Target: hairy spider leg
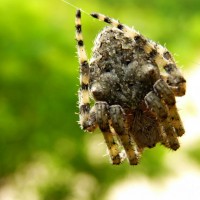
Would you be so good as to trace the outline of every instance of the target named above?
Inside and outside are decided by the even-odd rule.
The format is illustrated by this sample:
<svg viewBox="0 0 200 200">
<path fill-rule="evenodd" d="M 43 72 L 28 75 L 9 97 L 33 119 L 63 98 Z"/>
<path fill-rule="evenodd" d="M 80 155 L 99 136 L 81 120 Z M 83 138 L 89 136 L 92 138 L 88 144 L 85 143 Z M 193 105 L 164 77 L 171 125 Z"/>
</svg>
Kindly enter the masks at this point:
<svg viewBox="0 0 200 200">
<path fill-rule="evenodd" d="M 164 134 L 165 133 L 166 133 L 166 137 L 164 136 L 162 141 L 165 146 L 173 150 L 177 150 L 180 146 L 179 141 L 178 141 L 176 132 L 174 128 L 171 124 L 170 120 L 168 116 L 168 109 L 164 102 L 154 93 L 156 92 L 150 91 L 145 97 L 145 101 L 149 109 L 153 110 L 151 111 L 156 115 L 162 126 Z"/>
<path fill-rule="evenodd" d="M 75 22 L 76 32 L 77 48 L 79 61 L 80 69 L 80 83 L 81 87 L 79 91 L 79 110 L 80 108 L 79 122 L 82 128 L 85 129 L 86 127 L 85 122 L 89 121 L 90 106 L 89 89 L 88 91 L 89 79 L 89 65 L 85 49 L 83 39 L 82 33 L 81 18 L 81 14 L 80 10 L 77 10 L 76 15 Z"/>
<path fill-rule="evenodd" d="M 120 153 L 118 149 L 118 145 L 115 141 L 114 137 L 110 130 L 110 128 L 106 125 L 108 124 L 108 120 L 106 118 L 107 113 L 106 111 L 106 107 L 103 103 L 101 104 L 96 103 L 95 106 L 90 109 L 90 105 L 89 88 L 88 89 L 89 83 L 89 64 L 84 45 L 82 33 L 81 18 L 81 11 L 77 10 L 75 21 L 76 33 L 77 46 L 78 54 L 80 69 L 80 82 L 81 88 L 79 91 L 79 111 L 80 109 L 79 118 L 79 122 L 81 126 L 81 128 L 88 131 L 92 131 L 96 128 L 96 124 L 98 124 L 100 129 L 102 130 L 109 152 L 110 156 L 112 160 L 113 164 L 119 164 L 121 163 L 120 154 L 119 156 Z M 102 107 L 102 112 L 101 110 Z"/>
<path fill-rule="evenodd" d="M 161 77 L 167 82 L 169 87 L 173 92 L 175 96 L 184 96 L 186 92 L 186 81 L 180 72 L 180 70 L 178 75 L 177 71 L 179 70 L 176 71 L 173 66 L 175 64 L 166 66 L 165 67 L 166 72 L 167 70 L 170 71 L 170 75 L 168 72 L 168 74 L 164 74 L 164 76 L 162 73 Z"/>
<path fill-rule="evenodd" d="M 169 109 L 169 118 L 173 127 L 174 127 L 178 136 L 182 136 L 185 132 L 182 122 L 177 110 L 175 97 L 174 94 L 165 81 L 161 79 L 159 79 L 153 86 L 156 93 L 164 100 L 167 105 Z"/>
<path fill-rule="evenodd" d="M 186 86 L 186 81 L 179 70 L 178 69 L 169 52 L 166 48 L 152 41 L 147 39 L 137 31 L 135 29 L 131 28 L 126 25 L 122 24 L 117 20 L 111 18 L 99 13 L 91 13 L 91 16 L 112 25 L 113 26 L 124 32 L 125 36 L 134 39 L 135 42 L 142 47 L 145 52 L 152 58 L 159 67 L 164 68 L 165 71 L 169 74 L 168 81 L 172 84 L 171 88 L 177 97 L 178 96 L 182 96 L 185 94 Z"/>
<path fill-rule="evenodd" d="M 108 148 L 109 153 L 112 163 L 117 165 L 121 163 L 122 159 L 121 161 L 119 146 L 113 134 L 110 129 L 109 120 L 110 115 L 109 112 L 109 106 L 106 102 L 100 101 L 95 103 L 96 115 L 96 119 L 100 129 L 102 132 L 106 143 Z"/>
<path fill-rule="evenodd" d="M 135 142 L 129 133 L 126 127 L 125 126 L 125 115 L 123 110 L 121 106 L 119 105 L 114 105 L 110 106 L 110 115 L 112 127 L 113 127 L 120 140 L 122 145 L 123 145 L 125 151 L 130 164 L 133 165 L 137 165 L 139 161 L 140 153 L 138 150 L 138 148 Z"/>
</svg>

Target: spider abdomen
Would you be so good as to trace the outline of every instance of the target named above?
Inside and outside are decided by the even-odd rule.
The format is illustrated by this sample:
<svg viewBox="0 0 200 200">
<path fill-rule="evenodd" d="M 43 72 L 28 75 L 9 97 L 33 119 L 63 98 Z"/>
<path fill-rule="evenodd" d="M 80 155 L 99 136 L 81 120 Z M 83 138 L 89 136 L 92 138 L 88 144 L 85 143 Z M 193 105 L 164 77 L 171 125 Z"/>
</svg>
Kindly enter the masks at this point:
<svg viewBox="0 0 200 200">
<path fill-rule="evenodd" d="M 135 109 L 147 93 L 152 90 L 153 85 L 155 81 L 159 78 L 159 71 L 157 66 L 151 59 L 135 42 L 135 41 L 127 37 L 119 30 L 115 28 L 106 27 L 98 36 L 95 42 L 95 46 L 93 50 L 93 54 L 90 63 L 90 85 L 91 91 L 93 96 L 96 101 L 107 101 L 110 105 L 117 104 L 122 106 L 122 107 Z"/>
</svg>

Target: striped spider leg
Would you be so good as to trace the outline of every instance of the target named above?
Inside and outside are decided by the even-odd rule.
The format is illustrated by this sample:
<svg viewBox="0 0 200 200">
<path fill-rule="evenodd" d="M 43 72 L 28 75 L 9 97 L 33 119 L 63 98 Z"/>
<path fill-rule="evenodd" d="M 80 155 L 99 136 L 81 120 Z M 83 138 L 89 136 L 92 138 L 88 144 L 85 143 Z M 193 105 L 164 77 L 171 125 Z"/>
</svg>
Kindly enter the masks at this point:
<svg viewBox="0 0 200 200">
<path fill-rule="evenodd" d="M 80 10 L 77 10 L 75 21 L 76 33 L 77 47 L 80 69 L 80 85 L 81 87 L 79 91 L 79 122 L 81 126 L 82 129 L 87 131 L 92 132 L 97 126 L 98 125 L 102 132 L 109 151 L 110 156 L 113 164 L 120 164 L 121 162 L 120 154 L 118 145 L 113 135 L 111 132 L 109 125 L 109 121 L 108 117 L 109 117 L 108 105 L 104 102 L 96 102 L 96 103 L 91 109 L 90 106 L 89 85 L 90 73 L 90 69 L 84 45 L 82 33 L 81 18 L 81 14 Z"/>
</svg>

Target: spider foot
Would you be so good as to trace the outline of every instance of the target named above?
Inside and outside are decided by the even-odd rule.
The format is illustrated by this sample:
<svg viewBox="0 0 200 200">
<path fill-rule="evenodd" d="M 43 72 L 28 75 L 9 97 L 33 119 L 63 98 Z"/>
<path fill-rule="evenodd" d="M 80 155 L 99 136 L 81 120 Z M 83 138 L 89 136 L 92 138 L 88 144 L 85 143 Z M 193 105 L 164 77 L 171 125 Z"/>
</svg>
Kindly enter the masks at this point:
<svg viewBox="0 0 200 200">
<path fill-rule="evenodd" d="M 176 150 L 180 147 L 180 146 L 177 136 L 175 129 L 171 126 L 169 122 L 165 122 L 164 124 L 163 122 L 163 127 L 164 131 L 166 134 L 166 136 L 163 142 L 164 142 L 163 144 L 168 148 L 169 148 L 175 151 Z"/>
</svg>

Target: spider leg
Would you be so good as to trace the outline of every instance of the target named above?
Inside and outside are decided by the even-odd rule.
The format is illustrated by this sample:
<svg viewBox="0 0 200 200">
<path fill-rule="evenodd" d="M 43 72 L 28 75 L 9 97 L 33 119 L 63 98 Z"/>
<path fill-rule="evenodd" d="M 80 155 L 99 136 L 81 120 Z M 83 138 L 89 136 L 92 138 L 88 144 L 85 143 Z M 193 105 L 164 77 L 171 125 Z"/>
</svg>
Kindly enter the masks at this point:
<svg viewBox="0 0 200 200">
<path fill-rule="evenodd" d="M 163 128 L 163 132 L 166 133 L 166 138 L 164 135 L 163 138 L 163 143 L 165 146 L 174 150 L 176 150 L 180 147 L 179 142 L 177 138 L 176 130 L 174 128 L 171 124 L 170 118 L 168 116 L 168 109 L 164 102 L 154 93 L 156 92 L 150 91 L 145 97 L 145 101 L 147 105 L 157 117 L 161 124 Z"/>
<path fill-rule="evenodd" d="M 123 24 L 122 24 L 117 20 L 111 18 L 99 13 L 91 13 L 91 16 L 107 23 L 113 25 L 111 26 L 115 27 L 124 32 L 127 37 L 133 38 L 138 36 L 139 35 L 140 35 L 137 31 Z"/>
<path fill-rule="evenodd" d="M 109 153 L 112 160 L 113 164 L 120 164 L 121 162 L 120 156 L 119 154 L 118 145 L 115 141 L 114 137 L 110 130 L 110 128 L 108 122 L 108 105 L 104 102 L 100 102 L 96 103 L 94 107 L 90 108 L 90 104 L 89 91 L 88 87 L 89 85 L 89 65 L 84 45 L 82 33 L 81 18 L 81 11 L 77 10 L 75 22 L 76 32 L 77 47 L 80 69 L 80 82 L 81 88 L 79 91 L 79 108 L 80 112 L 79 117 L 79 122 L 81 126 L 81 128 L 88 131 L 92 131 L 96 128 L 98 124 L 104 136 L 104 138 L 108 147 Z"/>
<path fill-rule="evenodd" d="M 175 97 L 174 94 L 165 81 L 161 79 L 160 79 L 153 85 L 154 89 L 158 95 L 162 97 L 162 98 L 165 102 L 167 105 L 169 109 L 169 117 L 171 121 L 172 126 L 174 127 L 178 136 L 182 136 L 185 132 L 183 125 L 177 110 Z"/>
<path fill-rule="evenodd" d="M 124 148 L 128 159 L 130 164 L 133 165 L 137 165 L 138 163 L 139 157 L 139 153 L 137 149 L 136 144 L 133 140 L 133 139 L 128 132 L 127 128 L 125 126 L 125 115 L 123 110 L 120 105 L 114 105 L 110 106 L 110 115 L 112 126 L 119 137 L 120 140 Z"/>
<path fill-rule="evenodd" d="M 95 103 L 96 117 L 97 122 L 101 131 L 102 131 L 105 141 L 107 145 L 108 149 L 112 162 L 112 164 L 116 164 L 117 165 L 121 163 L 121 161 L 119 149 L 119 145 L 120 144 L 116 143 L 113 133 L 112 134 L 110 129 L 109 122 L 109 106 L 106 102 L 102 102 L 100 101 Z"/>
<path fill-rule="evenodd" d="M 174 82 L 172 81 L 174 80 L 172 76 L 167 75 L 163 75 L 163 73 L 161 76 L 164 81 L 168 83 L 168 87 L 172 90 L 175 96 L 181 96 L 185 95 L 186 89 L 186 82 L 185 80 L 181 80 L 183 81 L 177 84 L 178 83 L 176 83 L 172 85 L 171 84 L 170 82 Z"/>
<path fill-rule="evenodd" d="M 132 39 L 136 42 L 136 44 L 140 46 L 159 67 L 164 68 L 164 69 L 168 74 L 169 75 L 168 80 L 169 85 L 170 85 L 174 92 L 176 96 L 182 96 L 185 94 L 186 86 L 186 81 L 176 66 L 176 65 L 171 55 L 168 50 L 164 47 L 152 41 L 147 39 L 137 31 L 133 28 L 131 28 L 126 25 L 122 24 L 117 20 L 108 17 L 102 14 L 98 13 L 92 13 L 91 16 L 112 25 L 114 27 L 115 27 L 123 32 L 124 32 L 125 36 L 126 36 Z"/>
<path fill-rule="evenodd" d="M 96 123 L 93 108 L 91 112 L 90 103 L 89 92 L 88 88 L 89 82 L 89 66 L 87 57 L 86 52 L 84 46 L 82 33 L 81 26 L 81 14 L 80 10 L 77 10 L 75 21 L 76 32 L 77 48 L 79 61 L 80 69 L 80 83 L 81 87 L 79 91 L 79 111 L 80 109 L 79 118 L 79 122 L 81 126 L 81 128 L 85 130 L 90 131 L 94 130 L 96 127 Z"/>
<path fill-rule="evenodd" d="M 162 68 L 166 71 L 167 75 L 161 75 L 162 78 L 168 83 L 168 87 L 172 90 L 175 96 L 181 96 L 185 95 L 186 89 L 186 81 L 181 72 L 177 67 L 175 62 L 169 51 L 164 47 L 155 43 L 154 47 L 149 54 L 150 54 L 151 59 L 153 59 L 158 66 Z"/>
</svg>

